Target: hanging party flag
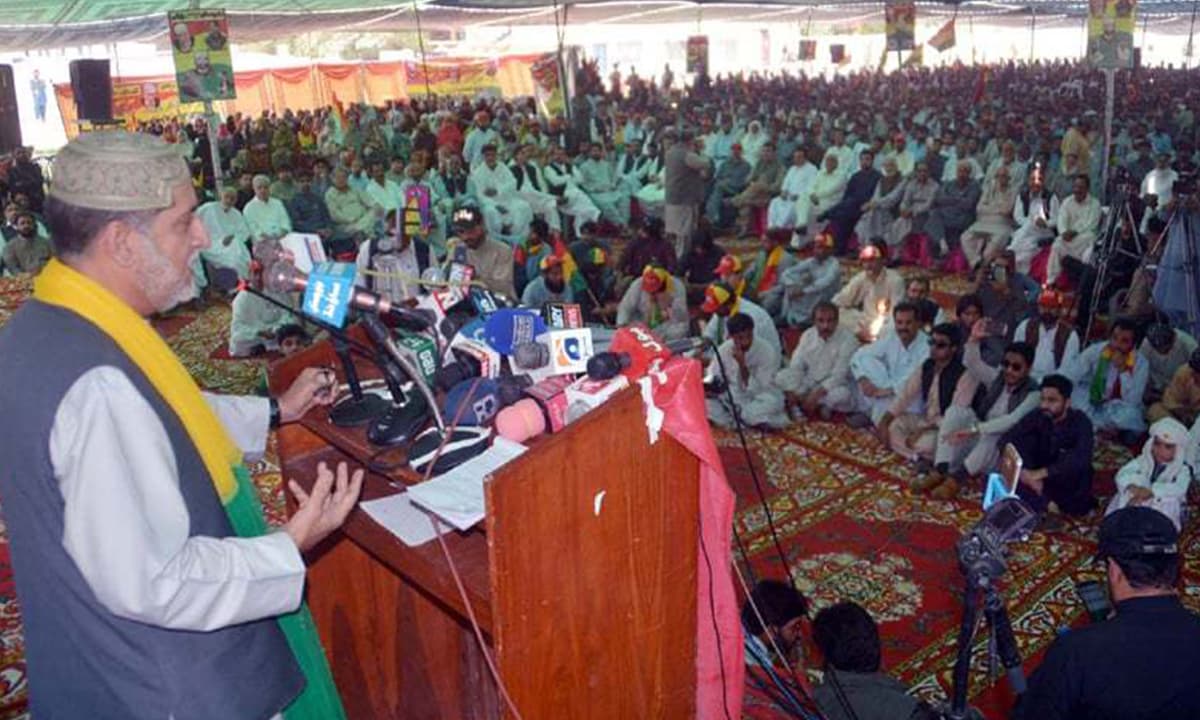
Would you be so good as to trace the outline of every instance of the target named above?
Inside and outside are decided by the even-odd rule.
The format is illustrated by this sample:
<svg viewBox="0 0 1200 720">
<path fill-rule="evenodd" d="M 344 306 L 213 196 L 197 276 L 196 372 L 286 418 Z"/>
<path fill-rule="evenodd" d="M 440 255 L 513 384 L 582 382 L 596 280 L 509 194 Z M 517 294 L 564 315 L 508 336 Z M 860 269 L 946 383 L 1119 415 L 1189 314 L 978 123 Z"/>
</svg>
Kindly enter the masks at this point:
<svg viewBox="0 0 1200 720">
<path fill-rule="evenodd" d="M 886 45 L 889 50 L 909 50 L 914 47 L 916 6 L 914 0 L 885 0 L 885 27 Z"/>
<path fill-rule="evenodd" d="M 849 61 L 845 51 L 845 44 L 830 44 L 830 54 L 831 62 L 838 65 L 844 64 Z"/>
<path fill-rule="evenodd" d="M 928 40 L 927 44 L 934 48 L 939 52 L 943 52 L 948 49 L 955 46 L 956 42 L 955 27 L 955 21 L 953 18 L 948 21 Z"/>
<path fill-rule="evenodd" d="M 811 61 L 816 59 L 817 40 L 809 40 L 801 40 L 799 44 L 799 59 L 803 61 Z"/>
</svg>

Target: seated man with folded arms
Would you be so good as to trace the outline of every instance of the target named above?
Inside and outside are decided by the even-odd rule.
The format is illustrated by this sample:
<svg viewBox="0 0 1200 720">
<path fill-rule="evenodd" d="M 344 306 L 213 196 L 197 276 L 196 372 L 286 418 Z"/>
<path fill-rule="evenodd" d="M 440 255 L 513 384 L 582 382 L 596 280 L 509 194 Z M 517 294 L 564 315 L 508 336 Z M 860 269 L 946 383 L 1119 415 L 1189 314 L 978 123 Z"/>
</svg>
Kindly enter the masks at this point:
<svg viewBox="0 0 1200 720">
<path fill-rule="evenodd" d="M 1157 510 L 1170 518 L 1177 530 L 1181 529 L 1183 509 L 1189 487 L 1196 473 L 1187 456 L 1188 444 L 1191 440 L 1188 429 L 1174 418 L 1164 418 L 1151 425 L 1149 439 L 1145 442 L 1141 455 L 1129 461 L 1118 472 L 1115 478 L 1117 490 L 1106 510 L 1106 515 L 1128 506 L 1144 506 Z"/>
<path fill-rule="evenodd" d="M 896 306 L 893 311 L 893 327 L 882 335 L 877 341 L 861 347 L 851 356 L 850 368 L 854 384 L 855 412 L 847 419 L 852 427 L 861 428 L 872 424 L 882 417 L 914 368 L 918 368 L 929 355 L 928 336 L 919 328 L 916 307 L 905 302 Z"/>
</svg>

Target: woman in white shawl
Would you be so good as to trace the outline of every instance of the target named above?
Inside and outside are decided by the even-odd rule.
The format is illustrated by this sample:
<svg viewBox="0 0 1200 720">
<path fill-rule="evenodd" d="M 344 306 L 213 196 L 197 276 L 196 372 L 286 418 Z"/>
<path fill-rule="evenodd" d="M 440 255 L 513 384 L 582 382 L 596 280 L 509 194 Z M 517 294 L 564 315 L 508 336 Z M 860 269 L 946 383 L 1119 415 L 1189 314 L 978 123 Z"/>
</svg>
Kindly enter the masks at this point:
<svg viewBox="0 0 1200 720">
<path fill-rule="evenodd" d="M 898 206 L 903 196 L 905 185 L 904 178 L 900 173 L 895 156 L 887 156 L 883 161 L 883 174 L 872 197 L 864 207 L 864 212 L 855 229 L 856 234 L 862 243 L 878 237 L 883 237 L 898 214 Z"/>
<path fill-rule="evenodd" d="M 1017 185 L 1012 182 L 1009 167 L 1001 164 L 992 179 L 986 183 L 976 207 L 976 221 L 963 233 L 961 245 L 969 266 L 974 268 L 983 260 L 992 258 L 1006 247 L 1014 230 L 1013 212 L 1017 197 Z"/>
<path fill-rule="evenodd" d="M 1171 519 L 1178 530 L 1181 526 L 1181 515 L 1189 485 L 1194 475 L 1194 469 L 1188 461 L 1190 437 L 1188 429 L 1173 418 L 1164 418 L 1153 424 L 1141 455 L 1125 464 L 1116 475 L 1117 492 L 1107 508 L 1107 514 L 1130 505 L 1143 505 L 1158 510 Z"/>
<path fill-rule="evenodd" d="M 760 122 L 756 120 L 749 123 L 748 130 L 743 136 L 741 140 L 743 155 L 749 162 L 752 169 L 756 166 L 762 148 L 768 140 L 766 133 L 762 132 L 762 127 Z"/>
</svg>

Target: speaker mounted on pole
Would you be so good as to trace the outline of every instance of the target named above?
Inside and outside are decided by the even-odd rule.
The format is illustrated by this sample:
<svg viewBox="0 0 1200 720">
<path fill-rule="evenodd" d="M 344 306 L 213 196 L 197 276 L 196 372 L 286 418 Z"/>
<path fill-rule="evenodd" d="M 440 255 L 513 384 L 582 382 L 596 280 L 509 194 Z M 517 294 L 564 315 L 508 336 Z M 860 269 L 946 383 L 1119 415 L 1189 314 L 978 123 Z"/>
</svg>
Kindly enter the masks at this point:
<svg viewBox="0 0 1200 720">
<path fill-rule="evenodd" d="M 14 74 L 12 65 L 0 65 L 0 155 L 8 154 L 22 145 L 22 141 Z"/>
<path fill-rule="evenodd" d="M 109 59 L 81 59 L 70 61 L 69 66 L 71 84 L 76 106 L 78 120 L 93 122 L 109 121 L 113 118 L 112 101 L 112 86 Z"/>
</svg>

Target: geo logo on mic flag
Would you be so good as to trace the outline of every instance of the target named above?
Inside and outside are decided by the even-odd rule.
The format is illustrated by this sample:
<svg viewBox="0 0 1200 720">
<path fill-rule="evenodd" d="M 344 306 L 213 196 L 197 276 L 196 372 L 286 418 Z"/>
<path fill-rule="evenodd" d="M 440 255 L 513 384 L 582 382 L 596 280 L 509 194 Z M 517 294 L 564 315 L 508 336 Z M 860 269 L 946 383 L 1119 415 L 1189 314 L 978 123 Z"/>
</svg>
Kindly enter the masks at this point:
<svg viewBox="0 0 1200 720">
<path fill-rule="evenodd" d="M 586 372 L 587 361 L 594 353 L 591 329 L 587 328 L 580 329 L 557 330 L 547 333 L 551 354 L 551 365 L 555 374 Z"/>
</svg>

